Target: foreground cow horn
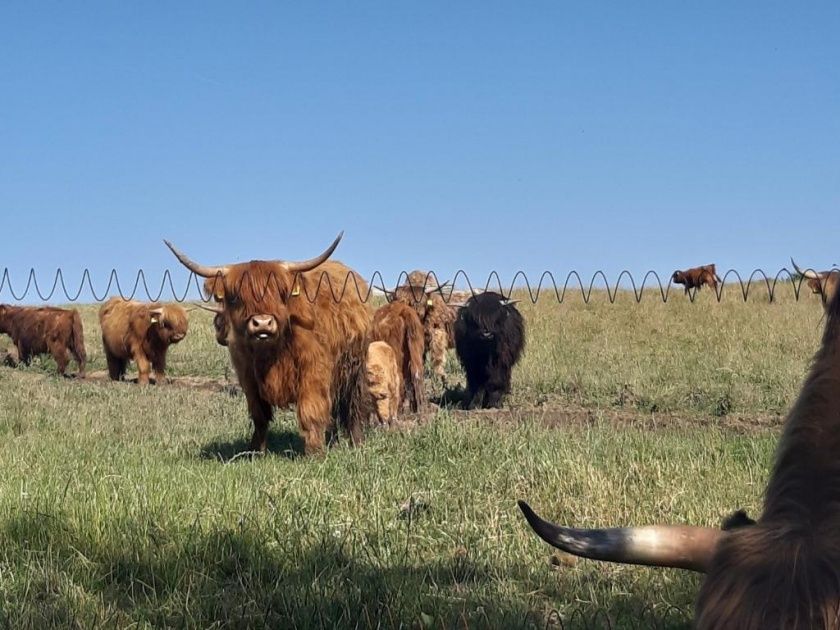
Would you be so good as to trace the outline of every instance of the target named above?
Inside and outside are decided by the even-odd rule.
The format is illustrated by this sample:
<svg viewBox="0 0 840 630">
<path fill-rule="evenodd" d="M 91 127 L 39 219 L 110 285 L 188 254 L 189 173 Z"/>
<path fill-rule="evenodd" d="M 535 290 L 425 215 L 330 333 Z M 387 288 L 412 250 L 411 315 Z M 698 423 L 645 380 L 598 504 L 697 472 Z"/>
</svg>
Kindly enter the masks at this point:
<svg viewBox="0 0 840 630">
<path fill-rule="evenodd" d="M 821 279 L 824 277 L 820 274 L 814 271 L 810 270 L 802 271 L 796 264 L 791 257 L 791 262 L 793 266 L 797 273 L 806 278 L 813 279 Z"/>
<path fill-rule="evenodd" d="M 315 268 L 327 260 L 335 250 L 342 238 L 344 233 L 342 230 L 334 241 L 324 252 L 317 256 L 308 260 L 292 262 L 280 261 L 275 261 L 284 265 L 290 272 L 304 272 Z"/>
<path fill-rule="evenodd" d="M 180 251 L 169 241 L 164 239 L 164 242 L 182 264 L 198 276 L 207 278 L 219 275 L 223 275 L 228 271 L 228 266 L 218 266 L 214 267 L 201 265 L 193 261 Z"/>
<path fill-rule="evenodd" d="M 557 526 L 540 518 L 523 500 L 517 502 L 532 529 L 546 542 L 566 552 L 585 558 L 624 563 L 687 569 L 705 573 L 711 561 L 718 543 L 724 533 L 719 529 L 687 526 L 655 526 L 631 528 L 597 529 L 576 529 Z"/>
<path fill-rule="evenodd" d="M 224 312 L 222 307 L 218 307 L 210 306 L 202 304 L 196 304 L 195 306 L 202 309 L 213 313 L 220 314 Z"/>
</svg>

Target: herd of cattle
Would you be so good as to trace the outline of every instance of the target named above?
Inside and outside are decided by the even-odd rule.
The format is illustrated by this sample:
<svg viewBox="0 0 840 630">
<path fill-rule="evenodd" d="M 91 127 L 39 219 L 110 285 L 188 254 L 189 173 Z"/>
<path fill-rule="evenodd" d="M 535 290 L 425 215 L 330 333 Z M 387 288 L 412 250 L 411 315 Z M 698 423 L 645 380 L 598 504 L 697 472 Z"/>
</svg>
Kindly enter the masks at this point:
<svg viewBox="0 0 840 630">
<path fill-rule="evenodd" d="M 386 304 L 375 310 L 365 298 L 369 290 L 364 280 L 345 264 L 329 259 L 341 239 L 341 234 L 321 255 L 306 261 L 259 261 L 211 267 L 194 262 L 170 244 L 166 243 L 181 263 L 204 281 L 204 292 L 215 304 L 201 307 L 214 312 L 213 326 L 217 342 L 227 348 L 255 428 L 249 449 L 264 452 L 273 409 L 294 405 L 307 454 L 320 451 L 338 426 L 357 444 L 363 439 L 362 428 L 373 414 L 383 423 L 391 424 L 406 405 L 412 413 L 425 408 L 424 363 L 428 357 L 434 376 L 444 379 L 447 350 L 454 347 L 464 369 L 467 382 L 465 405 L 469 408 L 497 407 L 510 389 L 512 369 L 521 356 L 525 341 L 525 325 L 513 301 L 491 291 L 470 295 L 453 292 L 444 300 L 445 287 L 423 272 L 412 272 L 404 285 L 385 291 Z M 184 339 L 188 331 L 188 309 L 176 304 L 145 303 L 111 297 L 98 312 L 109 378 L 121 381 L 129 361 L 135 361 L 139 383 L 164 382 L 168 347 Z M 27 363 L 34 354 L 50 353 L 63 376 L 71 356 L 78 362 L 78 375 L 84 379 L 86 357 L 80 315 L 73 309 L 0 305 L 0 332 L 12 337 L 19 359 Z M 335 291 L 351 281 L 356 287 L 336 298 Z"/>
<path fill-rule="evenodd" d="M 249 449 L 264 452 L 273 409 L 294 405 L 307 454 L 321 451 L 337 423 L 357 445 L 363 438 L 363 426 L 374 412 L 382 422 L 391 422 L 406 404 L 414 412 L 424 407 L 424 357 L 428 356 L 435 374 L 442 377 L 447 348 L 454 347 L 467 376 L 467 407 L 497 407 L 510 388 L 511 371 L 523 351 L 526 326 L 514 303 L 498 293 L 486 292 L 444 301 L 442 285 L 425 286 L 429 278 L 422 272 L 410 275 L 406 284 L 386 293 L 387 303 L 376 311 L 361 298 L 368 286 L 351 268 L 329 259 L 341 238 L 341 234 L 323 253 L 307 261 L 260 261 L 214 266 L 198 264 L 167 242 L 178 261 L 203 280 L 205 292 L 213 302 L 215 340 L 227 347 L 255 428 Z M 756 522 L 737 511 L 720 529 L 682 526 L 659 526 L 597 530 L 562 527 L 540 519 L 524 501 L 519 504 L 530 526 L 547 542 L 569 553 L 599 560 L 689 569 L 706 573 L 696 604 L 696 625 L 700 628 L 840 628 L 840 422 L 840 272 L 800 271 L 812 290 L 821 295 L 827 315 L 822 344 L 797 401 L 789 413 L 765 495 L 764 511 Z M 158 383 L 164 379 L 166 348 L 186 337 L 187 311 L 178 305 L 146 304 L 114 298 L 101 307 L 99 318 L 110 378 L 122 379 L 128 359 L 136 361 L 140 383 L 148 383 L 152 370 Z M 0 305 L 0 333 L 11 335 L 22 361 L 38 353 L 51 353 L 63 374 L 71 354 L 84 377 L 86 359 L 79 313 L 50 307 L 30 308 Z M 674 273 L 672 280 L 687 289 L 720 283 L 713 264 Z M 346 286 L 350 278 L 361 291 L 348 291 L 337 301 L 332 289 Z"/>
</svg>

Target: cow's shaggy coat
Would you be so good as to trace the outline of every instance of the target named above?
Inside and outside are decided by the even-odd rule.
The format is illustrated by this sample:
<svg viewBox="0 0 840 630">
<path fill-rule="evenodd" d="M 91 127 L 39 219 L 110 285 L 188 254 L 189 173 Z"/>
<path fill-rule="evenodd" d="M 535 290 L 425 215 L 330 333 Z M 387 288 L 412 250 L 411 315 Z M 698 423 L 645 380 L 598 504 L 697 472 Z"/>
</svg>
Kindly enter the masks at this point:
<svg viewBox="0 0 840 630">
<path fill-rule="evenodd" d="M 20 307 L 0 304 L 0 332 L 10 336 L 15 346 L 19 360 L 28 364 L 33 356 L 40 354 L 50 354 L 55 360 L 59 374 L 64 375 L 68 364 L 68 354 L 72 355 L 78 366 L 78 377 L 85 378 L 86 355 L 81 318 L 76 309 L 63 309 L 52 307 Z"/>
<path fill-rule="evenodd" d="M 467 383 L 467 404 L 468 408 L 481 407 L 486 408 L 499 406 L 503 398 L 510 390 L 512 368 L 520 358 L 525 342 L 525 330 L 523 318 L 513 304 L 500 294 L 493 292 L 486 292 L 470 298 L 461 310 L 455 323 L 455 344 L 458 357 L 466 373 Z"/>
<path fill-rule="evenodd" d="M 368 386 L 378 420 L 383 424 L 391 425 L 399 414 L 401 398 L 400 386 L 401 382 L 400 372 L 397 359 L 391 345 L 384 341 L 373 341 L 368 346 L 366 366 L 366 374 Z"/>
<path fill-rule="evenodd" d="M 716 268 L 714 264 L 710 264 L 684 270 L 678 270 L 673 273 L 672 280 L 675 284 L 679 284 L 684 285 L 684 290 L 687 295 L 692 288 L 700 289 L 704 284 L 716 291 L 720 279 L 716 273 Z"/>
<path fill-rule="evenodd" d="M 267 444 L 268 425 L 273 415 L 273 407 L 287 408 L 294 403 L 306 453 L 323 451 L 327 430 L 332 436 L 333 418 L 346 430 L 355 445 L 363 440 L 363 426 L 371 412 L 365 372 L 365 363 L 372 312 L 362 299 L 367 293 L 367 284 L 360 276 L 340 262 L 326 260 L 340 241 L 340 237 L 323 253 L 314 259 L 300 263 L 277 261 L 254 261 L 217 267 L 209 267 L 195 263 L 167 243 L 182 263 L 198 275 L 214 279 L 212 290 L 224 320 L 217 329 L 217 339 L 226 342 L 237 377 L 245 395 L 254 427 L 250 450 L 265 451 Z M 341 293 L 349 279 L 351 288 Z"/>
<path fill-rule="evenodd" d="M 100 308 L 99 318 L 109 375 L 112 380 L 122 380 L 129 360 L 133 360 L 138 368 L 138 384 L 149 384 L 152 369 L 155 374 L 156 383 L 161 384 L 165 382 L 166 355 L 170 345 L 178 343 L 187 335 L 188 321 L 186 310 L 177 304 L 145 303 L 115 297 L 110 299 Z"/>
<path fill-rule="evenodd" d="M 399 391 L 398 408 L 402 408 L 404 401 L 408 399 L 410 411 L 418 412 L 425 403 L 423 374 L 424 328 L 415 310 L 401 302 L 392 302 L 379 308 L 374 314 L 371 332 L 371 341 L 384 341 L 391 346 L 400 370 L 398 387 Z"/>
</svg>

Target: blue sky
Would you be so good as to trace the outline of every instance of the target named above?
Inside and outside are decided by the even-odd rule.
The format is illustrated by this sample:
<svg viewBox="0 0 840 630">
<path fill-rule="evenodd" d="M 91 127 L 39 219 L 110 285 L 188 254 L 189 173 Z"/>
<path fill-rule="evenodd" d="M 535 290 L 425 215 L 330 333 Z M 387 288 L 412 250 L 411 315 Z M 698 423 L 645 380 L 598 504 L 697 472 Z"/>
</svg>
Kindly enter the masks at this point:
<svg viewBox="0 0 840 630">
<path fill-rule="evenodd" d="M 166 267 L 187 278 L 161 242 L 168 237 L 196 259 L 212 264 L 257 258 L 302 258 L 320 251 L 343 228 L 346 234 L 336 256 L 366 275 L 426 267 L 445 275 L 462 268 L 482 282 L 493 269 L 509 280 L 518 269 L 535 276 L 547 269 L 564 278 L 569 269 L 668 273 L 677 267 L 714 262 L 722 269 L 781 268 L 791 255 L 819 269 L 840 261 L 840 2 L 443 3 L 213 3 L 4 3 L 0 8 L 0 203 L 3 236 L 0 267 L 8 267 L 17 286 L 32 266 L 48 285 L 57 266 L 73 284 L 87 267 L 99 287 L 115 267 L 125 283 L 142 267 L 156 283 Z"/>
</svg>

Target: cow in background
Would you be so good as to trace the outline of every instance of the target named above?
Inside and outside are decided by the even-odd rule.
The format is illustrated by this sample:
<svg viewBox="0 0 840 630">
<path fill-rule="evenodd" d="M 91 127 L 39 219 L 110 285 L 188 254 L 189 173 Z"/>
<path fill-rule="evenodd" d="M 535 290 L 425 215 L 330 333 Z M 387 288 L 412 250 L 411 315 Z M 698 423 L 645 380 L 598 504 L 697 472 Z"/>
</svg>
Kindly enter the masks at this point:
<svg viewBox="0 0 840 630">
<path fill-rule="evenodd" d="M 381 424 L 391 425 L 398 415 L 400 407 L 401 393 L 400 385 L 401 381 L 400 371 L 395 353 L 391 345 L 384 341 L 372 341 L 368 347 L 366 365 L 366 375 L 368 387 L 377 417 Z"/>
<path fill-rule="evenodd" d="M 724 530 L 680 525 L 601 529 L 579 529 L 559 526 L 539 518 L 524 501 L 518 502 L 530 526 L 544 541 L 574 555 L 606 561 L 686 569 L 705 573 L 695 605 L 695 625 L 698 629 L 735 628 L 746 630 L 782 629 L 840 629 L 840 457 L 840 332 L 840 299 L 836 291 L 829 302 L 822 342 L 796 401 L 787 415 L 764 496 L 764 510 L 755 523 L 746 516 L 737 519 L 740 526 Z"/>
<path fill-rule="evenodd" d="M 184 266 L 201 278 L 218 278 L 215 289 L 226 343 L 254 425 L 250 450 L 264 452 L 267 446 L 268 428 L 275 407 L 286 408 L 294 403 L 306 453 L 323 452 L 327 430 L 332 436 L 333 417 L 350 436 L 354 445 L 362 442 L 364 425 L 371 411 L 365 371 L 369 329 L 373 313 L 360 294 L 367 294 L 367 285 L 361 277 L 341 262 L 327 260 L 341 240 L 341 234 L 324 252 L 307 261 L 260 260 L 219 266 L 208 266 L 194 262 L 168 242 L 166 244 Z M 351 274 L 361 291 L 347 290 L 338 301 L 329 287 L 339 293 Z"/>
<path fill-rule="evenodd" d="M 811 270 L 801 270 L 791 258 L 791 262 L 795 270 L 799 274 L 806 280 L 807 284 L 814 294 L 820 295 L 824 308 L 827 309 L 833 297 L 837 292 L 838 285 L 840 284 L 840 270 L 822 271 L 818 272 Z"/>
<path fill-rule="evenodd" d="M 466 373 L 467 381 L 467 408 L 487 408 L 500 406 L 503 396 L 510 391 L 512 368 L 520 359 L 525 343 L 525 333 L 524 320 L 512 301 L 497 293 L 488 291 L 469 298 L 459 313 L 455 326 L 455 344 L 458 357 Z"/>
<path fill-rule="evenodd" d="M 138 384 L 145 385 L 150 382 L 150 372 L 154 370 L 156 383 L 162 384 L 165 380 L 166 355 L 170 345 L 179 343 L 187 334 L 188 322 L 186 310 L 179 305 L 155 303 L 146 303 L 115 297 L 110 299 L 100 308 L 99 318 L 109 375 L 112 380 L 121 380 L 125 374 L 128 361 L 133 360 L 138 368 Z"/>
<path fill-rule="evenodd" d="M 78 366 L 78 378 L 85 378 L 86 353 L 84 343 L 82 322 L 77 310 L 52 307 L 22 307 L 0 304 L 0 333 L 9 335 L 14 343 L 18 359 L 28 365 L 33 355 L 50 354 L 56 362 L 58 373 L 64 375 L 69 361 L 68 354 L 72 355 Z"/>
<path fill-rule="evenodd" d="M 710 264 L 688 269 L 683 271 L 679 270 L 675 271 L 671 278 L 674 283 L 684 285 L 684 290 L 687 295 L 692 288 L 700 289 L 704 284 L 716 291 L 718 283 L 722 282 L 716 273 L 716 269 L 714 264 Z"/>
<path fill-rule="evenodd" d="M 409 401 L 409 407 L 412 412 L 418 412 L 425 403 L 423 376 L 424 328 L 416 312 L 404 303 L 395 301 L 380 307 L 374 314 L 371 331 L 371 341 L 386 341 L 392 348 L 399 368 L 398 399 L 398 409 L 401 409 L 405 400 Z"/>
</svg>

